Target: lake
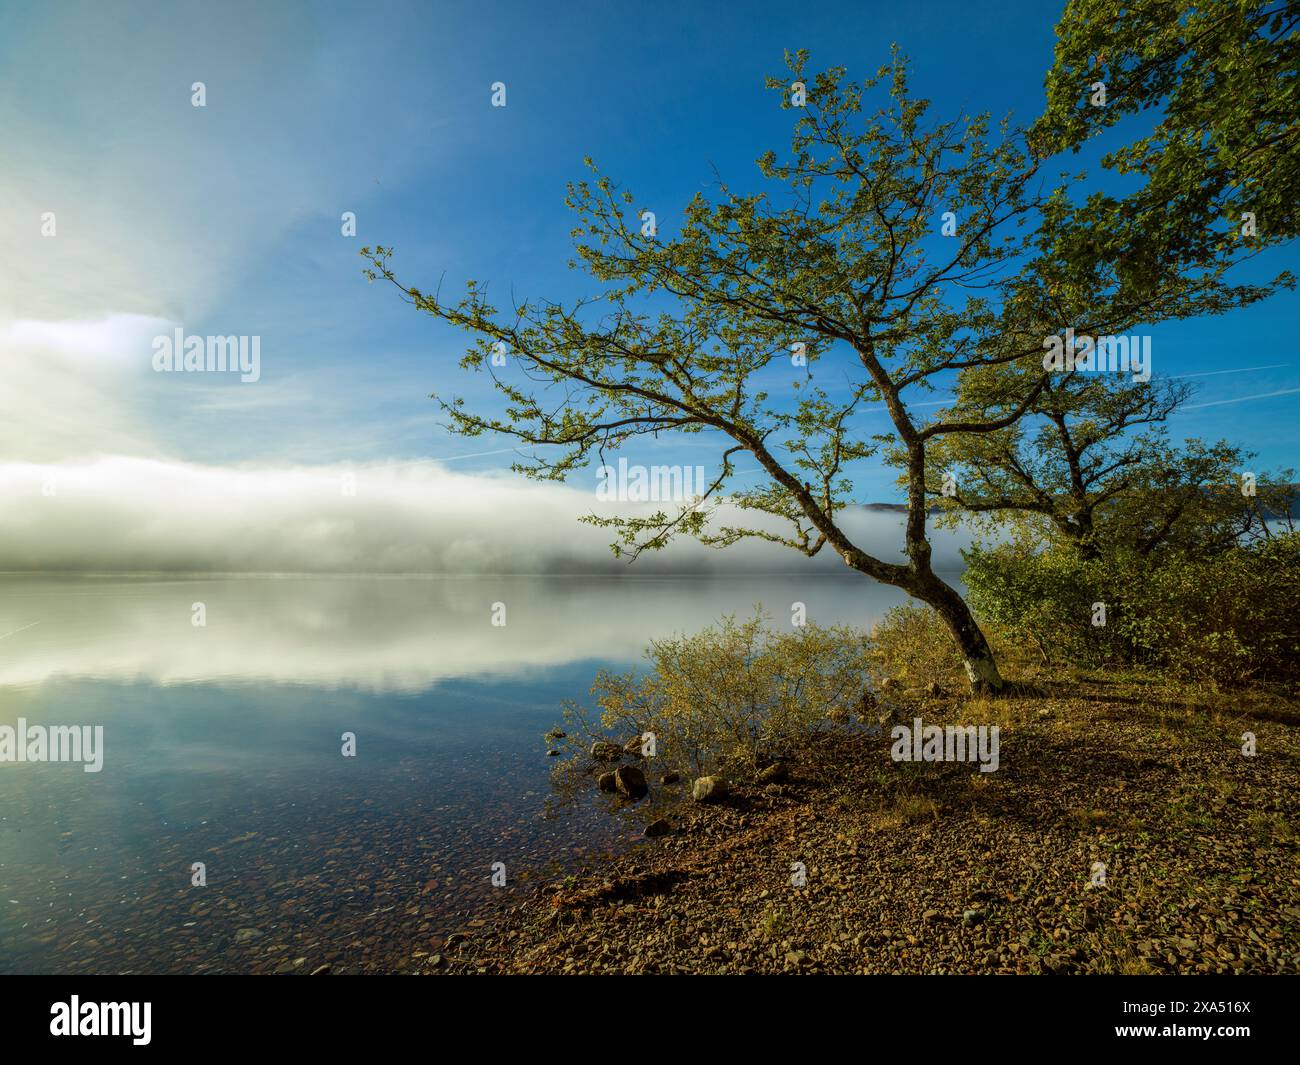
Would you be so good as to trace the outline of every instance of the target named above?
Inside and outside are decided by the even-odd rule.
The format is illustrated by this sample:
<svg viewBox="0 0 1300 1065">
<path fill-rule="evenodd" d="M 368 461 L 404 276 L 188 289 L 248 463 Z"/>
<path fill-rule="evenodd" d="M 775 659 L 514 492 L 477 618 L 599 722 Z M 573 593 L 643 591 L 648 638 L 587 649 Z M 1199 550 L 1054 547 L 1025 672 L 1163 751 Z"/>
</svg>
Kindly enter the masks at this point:
<svg viewBox="0 0 1300 1065">
<path fill-rule="evenodd" d="M 788 626 L 792 602 L 804 602 L 812 622 L 868 625 L 906 596 L 849 572 L 839 575 L 665 578 L 471 577 L 0 578 L 0 727 L 103 726 L 102 770 L 65 762 L 0 762 L 0 973 L 308 971 L 325 963 L 345 973 L 410 969 L 482 908 L 502 903 L 535 878 L 635 843 L 635 829 L 608 813 L 602 796 L 556 805 L 543 733 L 560 722 L 563 699 L 583 700 L 598 668 L 633 666 L 650 639 L 703 628 L 727 612 L 749 617 L 757 602 Z M 355 756 L 343 756 L 345 732 L 355 736 Z M 504 867 L 505 887 L 492 885 L 495 863 Z"/>
</svg>

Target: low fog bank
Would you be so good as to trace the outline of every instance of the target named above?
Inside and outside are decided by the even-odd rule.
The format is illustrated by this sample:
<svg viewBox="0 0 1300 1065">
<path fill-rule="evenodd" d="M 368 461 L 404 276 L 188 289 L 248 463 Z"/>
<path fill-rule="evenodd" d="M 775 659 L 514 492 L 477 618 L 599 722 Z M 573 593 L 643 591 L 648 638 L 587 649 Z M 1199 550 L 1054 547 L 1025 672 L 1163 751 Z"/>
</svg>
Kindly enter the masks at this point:
<svg viewBox="0 0 1300 1065">
<path fill-rule="evenodd" d="M 843 570 L 843 562 L 829 550 L 811 560 L 788 548 L 754 539 L 720 551 L 684 539 L 629 564 L 611 554 L 612 531 L 579 522 L 581 514 L 652 514 L 660 505 L 598 502 L 594 488 L 532 482 L 514 474 L 463 474 L 435 462 L 297 467 L 221 466 L 106 456 L 89 463 L 0 463 L 0 571 L 110 573 L 319 573 L 589 574 L 642 576 L 670 574 L 780 573 Z M 888 561 L 902 560 L 902 515 L 863 508 L 843 514 L 842 526 L 860 547 Z M 959 552 L 969 535 L 935 534 L 935 568 L 952 571 L 963 569 Z M 724 505 L 714 524 L 755 524 L 755 516 Z M 765 528 L 788 531 L 770 520 Z"/>
</svg>

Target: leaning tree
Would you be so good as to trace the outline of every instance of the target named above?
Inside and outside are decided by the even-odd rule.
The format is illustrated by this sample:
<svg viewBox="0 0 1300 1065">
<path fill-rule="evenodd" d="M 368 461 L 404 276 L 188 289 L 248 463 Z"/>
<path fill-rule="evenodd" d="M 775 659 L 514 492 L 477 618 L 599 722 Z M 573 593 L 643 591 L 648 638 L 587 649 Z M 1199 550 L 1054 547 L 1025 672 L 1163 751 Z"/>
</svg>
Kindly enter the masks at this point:
<svg viewBox="0 0 1300 1065">
<path fill-rule="evenodd" d="M 756 537 L 814 556 L 827 547 L 857 572 L 903 590 L 938 611 L 960 651 L 973 690 L 999 690 L 1005 686 L 987 642 L 962 596 L 933 570 L 926 477 L 928 452 L 948 437 L 993 434 L 1014 426 L 1052 381 L 1042 364 L 1044 337 L 1068 324 L 1099 336 L 1184 310 L 1197 281 L 1147 268 L 1107 278 L 1077 277 L 1077 243 L 1060 250 L 1061 228 L 1091 222 L 1068 194 L 1081 175 L 1048 180 L 1035 140 L 984 115 L 932 121 L 927 101 L 912 96 L 899 55 L 860 85 L 841 68 L 805 76 L 806 52 L 787 55 L 788 77 L 767 82 L 796 117 L 789 154 L 765 153 L 758 161 L 763 189 L 694 197 L 674 234 L 658 233 L 646 207 L 587 162 L 594 176 L 569 187 L 580 264 L 598 284 L 590 297 L 568 304 L 528 299 L 500 311 L 478 283 L 450 301 L 397 280 L 390 247 L 364 248 L 370 280 L 387 279 L 415 307 L 476 337 L 461 366 L 488 374 L 504 402 L 497 410 L 471 409 L 462 398 L 438 399 L 452 430 L 469 437 L 496 432 L 532 449 L 513 469 L 534 478 L 559 479 L 586 466 L 593 454 L 670 431 L 718 441 L 718 473 L 699 498 L 651 515 L 589 518 L 616 530 L 615 551 L 657 549 L 679 534 L 719 547 Z M 901 562 L 876 556 L 850 535 L 843 518 L 854 502 L 852 475 L 868 460 L 897 462 L 907 494 Z M 958 413 L 934 415 L 927 397 L 971 373 L 981 376 L 978 400 Z M 793 352 L 808 360 L 810 377 L 797 392 L 772 388 L 777 363 L 788 365 Z M 753 488 L 731 486 L 741 454 L 756 460 L 766 478 Z M 890 424 L 885 432 L 863 417 L 874 403 L 882 405 Z M 734 524 L 718 521 L 724 501 L 743 514 Z"/>
</svg>

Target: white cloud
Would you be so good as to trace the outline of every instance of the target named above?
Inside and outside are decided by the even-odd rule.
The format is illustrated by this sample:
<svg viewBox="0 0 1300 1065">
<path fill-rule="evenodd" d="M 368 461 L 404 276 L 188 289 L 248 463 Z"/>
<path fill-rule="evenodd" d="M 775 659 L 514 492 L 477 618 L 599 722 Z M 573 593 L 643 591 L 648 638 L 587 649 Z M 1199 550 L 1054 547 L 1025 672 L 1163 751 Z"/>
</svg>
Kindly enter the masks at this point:
<svg viewBox="0 0 1300 1065">
<path fill-rule="evenodd" d="M 588 489 L 527 481 L 513 474 L 463 474 L 432 461 L 295 467 L 211 466 L 157 459 L 103 457 L 86 461 L 0 464 L 0 570 L 171 572 L 498 573 L 601 572 L 639 574 L 688 571 L 807 571 L 807 566 L 843 567 L 832 553 L 810 561 L 780 546 L 751 541 L 718 552 L 687 540 L 645 555 L 632 567 L 611 557 L 611 532 L 579 523 L 578 516 L 613 506 L 596 501 L 594 479 Z M 862 511 L 845 516 L 845 526 L 867 549 L 896 560 L 902 540 L 898 516 Z M 942 537 L 935 555 L 940 566 L 957 567 L 956 540 Z M 355 478 L 355 496 L 344 494 L 347 477 Z"/>
<path fill-rule="evenodd" d="M 0 375 L 10 386 L 0 393 L 0 571 L 485 573 L 731 571 L 807 571 L 809 560 L 778 546 L 751 541 L 719 553 L 687 540 L 642 557 L 633 570 L 610 553 L 611 532 L 579 523 L 579 516 L 603 508 L 595 496 L 596 478 L 563 485 L 531 482 L 512 473 L 460 473 L 456 461 L 511 450 L 498 449 L 414 462 L 330 463 L 236 462 L 243 440 L 230 415 L 241 411 L 264 418 L 275 407 L 312 394 L 307 383 L 240 385 L 202 374 L 155 374 L 149 361 L 153 337 L 173 331 L 174 322 L 140 315 L 112 314 L 91 321 L 0 320 Z M 895 516 L 864 512 L 847 518 L 850 528 L 884 558 L 897 559 L 901 537 Z M 178 444 L 193 454 L 200 440 L 205 462 L 175 457 Z M 208 430 L 199 436 L 170 431 L 196 421 Z M 843 564 L 829 553 L 814 564 L 829 569 Z M 723 515 L 728 524 L 747 524 L 752 515 Z M 347 477 L 355 478 L 355 497 L 342 490 Z M 955 568 L 955 551 L 939 552 Z"/>
<path fill-rule="evenodd" d="M 131 314 L 110 314 L 93 319 L 54 321 L 0 317 L 0 456 L 10 460 L 48 461 L 107 452 L 153 453 L 156 447 L 148 434 L 141 432 L 141 411 L 148 391 L 154 384 L 148 359 L 152 337 L 173 328 L 166 320 Z"/>
</svg>

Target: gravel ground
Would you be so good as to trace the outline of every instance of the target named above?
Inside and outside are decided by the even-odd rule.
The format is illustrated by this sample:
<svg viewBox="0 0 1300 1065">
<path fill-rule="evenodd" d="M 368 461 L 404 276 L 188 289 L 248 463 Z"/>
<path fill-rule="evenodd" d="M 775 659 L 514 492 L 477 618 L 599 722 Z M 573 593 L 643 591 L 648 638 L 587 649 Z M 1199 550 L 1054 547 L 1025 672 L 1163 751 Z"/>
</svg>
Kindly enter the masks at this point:
<svg viewBox="0 0 1300 1065">
<path fill-rule="evenodd" d="M 906 698 L 898 716 L 927 722 L 1000 725 L 1000 768 L 983 775 L 973 763 L 894 763 L 888 732 L 838 727 L 792 761 L 783 784 L 735 786 L 727 801 L 708 805 L 691 802 L 688 783 L 655 789 L 656 798 L 682 792 L 668 814 L 670 834 L 527 892 L 423 952 L 416 970 L 427 973 L 1300 973 L 1300 852 L 1295 815 L 1300 786 L 1300 700 L 1294 693 L 1202 694 L 1139 678 L 1080 676 L 1044 683 L 1036 694 L 995 701 L 941 696 Z M 1242 755 L 1243 732 L 1255 734 L 1256 755 Z"/>
</svg>

